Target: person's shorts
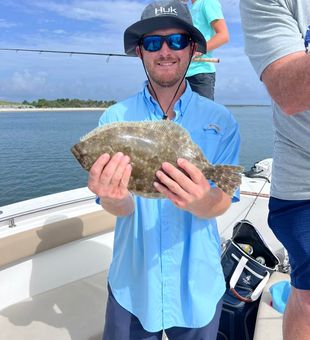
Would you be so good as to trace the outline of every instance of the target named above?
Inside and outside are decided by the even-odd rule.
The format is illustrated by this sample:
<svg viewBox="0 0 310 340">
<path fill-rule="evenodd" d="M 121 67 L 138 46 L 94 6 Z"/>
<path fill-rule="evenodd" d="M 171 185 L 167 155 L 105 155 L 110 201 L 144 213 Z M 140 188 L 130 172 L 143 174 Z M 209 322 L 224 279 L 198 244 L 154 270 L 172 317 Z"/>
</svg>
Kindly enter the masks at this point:
<svg viewBox="0 0 310 340">
<path fill-rule="evenodd" d="M 271 196 L 269 203 L 269 210 L 268 223 L 275 235 L 287 250 L 291 267 L 291 282 L 294 287 L 298 289 L 310 290 L 310 200 L 282 200 L 272 197 Z"/>
<path fill-rule="evenodd" d="M 192 90 L 200 95 L 210 99 L 214 101 L 214 90 L 215 86 L 216 74 L 214 73 L 201 73 L 185 78 L 188 80 Z"/>
<path fill-rule="evenodd" d="M 106 311 L 105 325 L 103 337 L 103 340 L 161 340 L 163 335 L 163 331 L 153 332 L 147 332 L 142 326 L 138 318 L 125 309 L 117 302 L 112 293 L 110 286 L 108 284 L 108 292 L 109 292 Z M 178 340 L 216 340 L 219 326 L 219 322 L 222 308 L 223 298 L 217 304 L 215 315 L 208 325 L 201 328 L 192 328 L 174 327 L 164 330 L 169 339 Z"/>
</svg>

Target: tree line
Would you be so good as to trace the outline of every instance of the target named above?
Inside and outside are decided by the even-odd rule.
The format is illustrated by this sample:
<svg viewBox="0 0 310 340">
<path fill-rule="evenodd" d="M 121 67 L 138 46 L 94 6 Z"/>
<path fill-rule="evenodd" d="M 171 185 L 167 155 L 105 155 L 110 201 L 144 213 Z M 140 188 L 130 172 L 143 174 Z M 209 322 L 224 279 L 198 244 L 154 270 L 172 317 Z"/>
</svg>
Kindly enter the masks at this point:
<svg viewBox="0 0 310 340">
<path fill-rule="evenodd" d="M 110 106 L 116 103 L 116 101 L 112 100 L 107 101 L 97 100 L 89 100 L 91 99 L 86 100 L 76 99 L 61 98 L 59 99 L 51 100 L 43 99 L 39 99 L 36 101 L 29 102 L 26 100 L 23 101 L 22 104 L 28 106 L 39 108 L 81 108 L 94 107 L 105 108 Z"/>
</svg>

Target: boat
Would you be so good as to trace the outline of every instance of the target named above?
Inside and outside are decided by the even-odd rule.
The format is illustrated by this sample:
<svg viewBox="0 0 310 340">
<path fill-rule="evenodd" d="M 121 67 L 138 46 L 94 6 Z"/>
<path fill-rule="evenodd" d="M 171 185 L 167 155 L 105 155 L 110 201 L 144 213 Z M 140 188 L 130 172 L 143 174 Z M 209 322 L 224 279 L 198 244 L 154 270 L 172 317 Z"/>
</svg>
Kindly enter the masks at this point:
<svg viewBox="0 0 310 340">
<path fill-rule="evenodd" d="M 0 207 L 0 338 L 14 340 L 20 339 L 27 340 L 47 339 L 68 340 L 101 340 L 104 323 L 107 294 L 107 274 L 112 255 L 115 217 L 105 211 L 95 203 L 95 195 L 86 187 L 36 198 Z M 272 158 L 256 163 L 251 170 L 242 175 L 240 202 L 233 204 L 228 211 L 217 219 L 222 243 L 226 242 L 232 235 L 233 226 L 241 220 L 247 220 L 257 227 L 272 250 L 280 259 L 284 260 L 285 251 L 282 245 L 275 237 L 268 227 L 267 223 L 268 205 Z M 268 287 L 277 280 L 289 280 L 288 274 L 277 271 L 272 275 L 261 296 L 255 326 L 254 340 L 270 339 L 277 340 L 282 339 L 282 315 L 270 306 L 271 298 Z"/>
</svg>

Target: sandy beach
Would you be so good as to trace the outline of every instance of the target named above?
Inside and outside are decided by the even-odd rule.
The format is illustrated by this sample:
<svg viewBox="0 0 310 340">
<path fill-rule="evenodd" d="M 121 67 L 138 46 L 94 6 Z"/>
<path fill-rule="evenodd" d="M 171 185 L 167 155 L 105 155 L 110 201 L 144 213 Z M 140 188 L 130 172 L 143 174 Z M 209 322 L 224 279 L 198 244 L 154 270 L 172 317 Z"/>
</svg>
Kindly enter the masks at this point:
<svg viewBox="0 0 310 340">
<path fill-rule="evenodd" d="M 29 112 L 33 111 L 38 112 L 43 111 L 41 112 L 50 111 L 104 111 L 106 108 L 87 107 L 83 108 L 23 108 L 5 107 L 0 107 L 0 113 L 3 112 L 25 112 L 29 111 Z"/>
</svg>

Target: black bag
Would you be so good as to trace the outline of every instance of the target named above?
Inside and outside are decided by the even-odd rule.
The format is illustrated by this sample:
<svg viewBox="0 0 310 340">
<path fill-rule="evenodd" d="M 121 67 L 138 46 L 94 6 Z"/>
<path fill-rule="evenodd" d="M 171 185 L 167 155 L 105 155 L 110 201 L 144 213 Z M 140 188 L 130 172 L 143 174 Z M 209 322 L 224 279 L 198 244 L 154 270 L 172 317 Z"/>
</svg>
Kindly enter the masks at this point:
<svg viewBox="0 0 310 340">
<path fill-rule="evenodd" d="M 239 301 L 232 293 L 228 288 L 223 297 L 223 305 L 222 310 L 217 337 L 217 340 L 253 340 L 254 333 L 256 320 L 260 299 L 250 303 Z M 244 295 L 247 291 L 242 290 L 241 288 L 237 288 L 240 295 Z"/>
<path fill-rule="evenodd" d="M 279 259 L 275 256 L 251 222 L 246 220 L 242 220 L 235 225 L 232 238 L 226 242 L 222 255 L 221 263 L 222 265 L 227 287 L 240 301 L 249 302 L 253 302 L 259 298 L 272 272 L 276 270 L 279 263 Z M 251 249 L 250 254 L 245 251 L 246 248 Z M 246 245 L 244 249 L 241 248 L 242 245 Z"/>
</svg>

